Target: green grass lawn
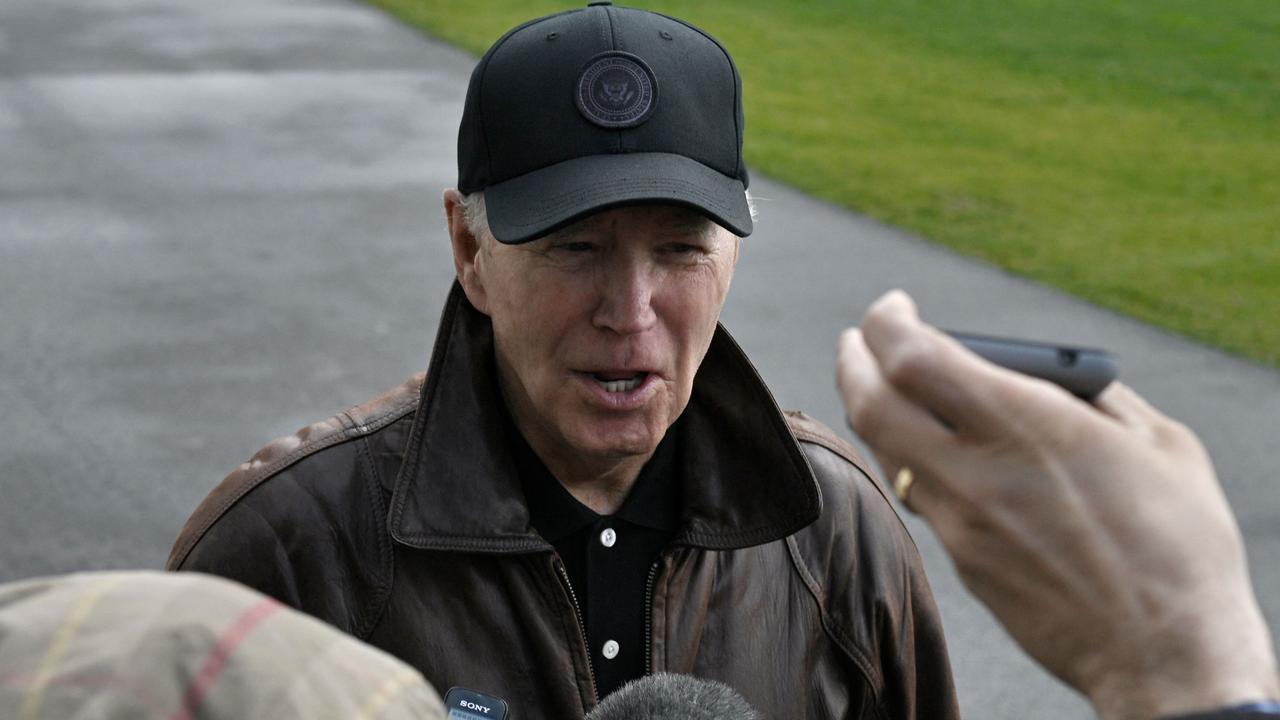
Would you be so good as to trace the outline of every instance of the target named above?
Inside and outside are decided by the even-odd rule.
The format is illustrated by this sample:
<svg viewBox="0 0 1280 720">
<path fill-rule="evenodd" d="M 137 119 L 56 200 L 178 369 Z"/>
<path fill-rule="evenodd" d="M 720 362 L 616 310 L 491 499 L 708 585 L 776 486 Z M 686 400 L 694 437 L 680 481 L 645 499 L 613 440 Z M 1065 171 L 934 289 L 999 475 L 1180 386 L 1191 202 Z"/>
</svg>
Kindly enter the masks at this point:
<svg viewBox="0 0 1280 720">
<path fill-rule="evenodd" d="M 708 30 L 728 45 L 745 79 L 748 164 L 761 173 L 1087 299 L 1272 365 L 1280 367 L 1280 0 L 679 0 L 637 0 L 634 5 L 675 14 Z M 534 16 L 577 6 L 572 2 L 492 0 L 471 4 L 434 0 L 371 0 L 410 22 L 479 55 L 507 28 Z"/>
</svg>

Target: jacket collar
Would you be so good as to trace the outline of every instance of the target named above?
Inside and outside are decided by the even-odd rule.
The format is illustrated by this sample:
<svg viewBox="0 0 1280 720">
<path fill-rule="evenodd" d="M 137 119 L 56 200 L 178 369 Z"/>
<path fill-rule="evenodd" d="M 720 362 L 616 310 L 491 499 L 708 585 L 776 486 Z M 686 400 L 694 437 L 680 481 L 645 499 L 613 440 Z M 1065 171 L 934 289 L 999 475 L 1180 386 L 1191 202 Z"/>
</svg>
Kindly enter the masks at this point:
<svg viewBox="0 0 1280 720">
<path fill-rule="evenodd" d="M 471 307 L 456 280 L 446 303 L 404 459 L 393 490 L 389 526 L 395 540 L 416 548 L 473 552 L 530 552 L 551 550 L 551 546 L 532 530 L 516 464 L 505 435 L 503 402 L 497 388 L 491 323 L 486 316 Z M 778 407 L 756 371 L 727 331 L 719 325 L 696 378 L 690 402 L 676 427 L 684 450 L 682 524 L 673 543 L 712 549 L 746 547 L 786 537 L 818 519 L 822 506 L 814 475 Z"/>
</svg>

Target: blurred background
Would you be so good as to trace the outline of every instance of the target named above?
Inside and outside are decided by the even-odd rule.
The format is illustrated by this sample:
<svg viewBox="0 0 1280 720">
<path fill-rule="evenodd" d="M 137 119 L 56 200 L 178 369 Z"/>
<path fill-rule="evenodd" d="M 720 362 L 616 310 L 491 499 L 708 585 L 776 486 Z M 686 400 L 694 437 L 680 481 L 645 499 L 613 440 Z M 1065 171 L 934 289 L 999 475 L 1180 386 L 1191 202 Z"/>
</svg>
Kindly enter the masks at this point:
<svg viewBox="0 0 1280 720">
<path fill-rule="evenodd" d="M 4 0 L 0 19 L 0 581 L 91 568 L 159 567 L 186 516 L 221 477 L 271 439 L 362 401 L 425 367 L 451 270 L 439 196 L 456 178 L 454 148 L 465 85 L 476 55 L 515 23 L 574 4 L 490 0 L 482 5 L 424 0 L 330 0 Z M 1101 346 L 1119 354 L 1124 380 L 1200 433 L 1214 458 L 1249 545 L 1255 585 L 1273 628 L 1280 626 L 1280 505 L 1272 451 L 1280 416 L 1280 74 L 1280 5 L 1267 1 L 1026 0 L 782 2 L 702 0 L 635 4 L 675 14 L 709 30 L 728 46 L 744 75 L 748 158 L 763 216 L 745 249 L 724 319 L 785 407 L 805 409 L 848 436 L 832 383 L 835 339 L 883 290 L 902 286 L 916 296 L 926 319 L 945 327 Z M 908 516 L 942 606 L 965 713 L 980 718 L 1089 718 L 1088 707 L 1025 659 L 960 584 L 927 527 Z"/>
</svg>

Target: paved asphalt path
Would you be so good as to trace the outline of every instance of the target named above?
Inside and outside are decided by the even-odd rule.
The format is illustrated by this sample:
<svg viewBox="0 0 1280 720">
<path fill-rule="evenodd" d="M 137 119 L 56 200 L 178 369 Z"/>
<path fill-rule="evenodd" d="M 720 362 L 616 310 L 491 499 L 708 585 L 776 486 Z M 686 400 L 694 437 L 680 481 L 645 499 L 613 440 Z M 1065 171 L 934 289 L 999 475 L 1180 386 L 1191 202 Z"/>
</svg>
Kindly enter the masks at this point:
<svg viewBox="0 0 1280 720">
<path fill-rule="evenodd" d="M 0 541 L 0 580 L 87 568 L 158 567 L 186 515 L 217 480 L 268 440 L 388 388 L 425 365 L 451 271 L 438 197 L 454 177 L 454 137 L 472 57 L 418 35 L 365 6 L 346 0 L 6 0 L 0 4 Z M 928 319 L 945 326 L 1106 346 L 1120 353 L 1128 382 L 1201 433 L 1215 459 L 1249 543 L 1256 586 L 1273 626 L 1280 627 L 1280 495 L 1275 489 L 1276 426 L 1280 419 L 1280 375 L 961 258 L 912 237 L 759 178 L 763 217 L 746 246 L 724 320 L 757 363 L 783 406 L 804 408 L 835 427 L 843 425 L 831 378 L 835 338 L 879 293 L 896 286 L 913 291 Z M 961 587 L 927 527 L 910 518 L 946 618 L 965 714 L 975 718 L 1085 718 L 1088 707 L 1024 658 Z"/>
</svg>

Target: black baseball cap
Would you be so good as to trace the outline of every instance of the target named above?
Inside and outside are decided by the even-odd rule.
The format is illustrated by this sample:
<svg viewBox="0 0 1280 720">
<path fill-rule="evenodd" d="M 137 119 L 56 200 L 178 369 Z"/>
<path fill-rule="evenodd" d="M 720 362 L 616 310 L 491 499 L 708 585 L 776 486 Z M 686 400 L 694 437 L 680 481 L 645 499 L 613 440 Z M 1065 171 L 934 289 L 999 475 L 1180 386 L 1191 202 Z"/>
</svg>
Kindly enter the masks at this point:
<svg viewBox="0 0 1280 720">
<path fill-rule="evenodd" d="M 525 243 L 592 213 L 623 205 L 661 203 L 690 206 L 740 237 L 749 235 L 754 227 L 744 192 L 750 181 L 741 154 L 744 127 L 740 77 L 726 49 L 711 36 L 683 21 L 656 13 L 597 1 L 583 8 L 536 19 L 512 29 L 490 48 L 472 72 L 458 139 L 459 191 L 467 193 L 484 190 L 490 230 L 499 241 L 510 244 Z"/>
</svg>

